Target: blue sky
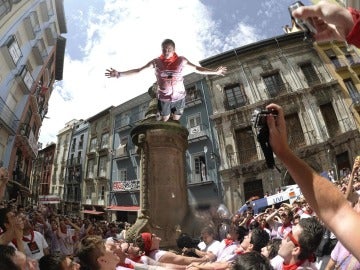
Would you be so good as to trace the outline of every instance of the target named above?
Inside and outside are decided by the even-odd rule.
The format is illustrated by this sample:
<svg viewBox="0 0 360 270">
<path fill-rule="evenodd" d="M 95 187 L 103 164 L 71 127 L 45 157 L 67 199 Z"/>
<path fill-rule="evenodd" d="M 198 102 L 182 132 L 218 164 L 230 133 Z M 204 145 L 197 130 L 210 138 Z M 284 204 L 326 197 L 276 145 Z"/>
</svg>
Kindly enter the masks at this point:
<svg viewBox="0 0 360 270">
<path fill-rule="evenodd" d="M 290 23 L 290 18 L 287 6 L 295 1 L 281 0 L 77 0 L 64 0 L 65 11 L 68 33 L 64 35 L 67 39 L 63 81 L 57 83 L 50 99 L 48 118 L 44 120 L 39 141 L 45 144 L 51 141 L 56 142 L 56 136 L 66 123 L 73 119 L 86 119 L 96 114 L 111 105 L 116 106 L 147 91 L 148 87 L 154 82 L 155 77 L 152 71 L 147 71 L 135 76 L 118 79 L 107 79 L 104 75 L 106 68 L 112 67 L 118 70 L 125 70 L 142 66 L 152 59 L 160 55 L 160 44 L 166 37 L 175 40 L 177 53 L 186 56 L 191 62 L 196 63 L 210 56 L 261 40 L 284 34 L 282 27 Z M 311 1 L 303 1 L 305 5 Z"/>
</svg>

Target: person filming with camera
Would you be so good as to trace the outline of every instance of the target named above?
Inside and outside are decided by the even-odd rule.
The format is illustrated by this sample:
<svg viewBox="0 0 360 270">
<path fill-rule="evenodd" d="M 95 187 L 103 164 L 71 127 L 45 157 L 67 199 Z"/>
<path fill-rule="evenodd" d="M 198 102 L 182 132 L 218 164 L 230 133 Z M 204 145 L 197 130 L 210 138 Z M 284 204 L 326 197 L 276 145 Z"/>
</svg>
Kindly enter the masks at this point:
<svg viewBox="0 0 360 270">
<path fill-rule="evenodd" d="M 360 231 L 357 226 L 360 222 L 360 216 L 351 206 L 344 196 L 333 183 L 318 174 L 306 163 L 302 160 L 291 150 L 287 141 L 287 133 L 284 115 L 284 111 L 281 106 L 272 103 L 265 107 L 268 110 L 274 110 L 278 113 L 276 117 L 272 114 L 267 114 L 267 123 L 269 130 L 269 141 L 273 151 L 278 159 L 281 160 L 291 176 L 299 186 L 305 198 L 314 210 L 318 216 L 325 224 L 337 237 L 352 254 L 359 260 L 360 258 Z"/>
</svg>

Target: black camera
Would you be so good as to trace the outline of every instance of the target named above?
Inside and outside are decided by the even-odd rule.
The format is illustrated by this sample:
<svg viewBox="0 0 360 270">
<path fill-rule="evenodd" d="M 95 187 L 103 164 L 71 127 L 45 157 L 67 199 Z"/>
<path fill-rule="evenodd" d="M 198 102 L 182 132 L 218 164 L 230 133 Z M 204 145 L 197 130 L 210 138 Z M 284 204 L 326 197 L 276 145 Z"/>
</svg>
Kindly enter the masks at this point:
<svg viewBox="0 0 360 270">
<path fill-rule="evenodd" d="M 268 168 L 272 169 L 275 167 L 279 172 L 279 170 L 275 165 L 275 162 L 272 149 L 270 144 L 269 141 L 269 129 L 267 123 L 267 115 L 271 114 L 275 116 L 277 116 L 278 112 L 274 110 L 265 110 L 255 109 L 255 110 L 252 115 L 251 121 L 254 127 L 258 130 L 257 135 L 257 139 L 260 145 L 262 150 L 265 157 L 266 163 Z"/>
<path fill-rule="evenodd" d="M 266 110 L 255 109 L 252 115 L 251 122 L 252 122 L 254 127 L 256 128 L 260 128 L 264 126 L 267 126 L 267 115 L 272 114 L 275 116 L 277 115 L 277 111 L 273 110 L 272 111 Z"/>
<path fill-rule="evenodd" d="M 288 8 L 291 18 L 294 19 L 295 22 L 297 26 L 303 30 L 304 32 L 316 34 L 317 32 L 317 31 L 312 22 L 311 18 L 304 20 L 292 17 L 292 12 L 299 7 L 304 6 L 304 5 L 301 1 L 297 1 L 289 6 Z"/>
</svg>

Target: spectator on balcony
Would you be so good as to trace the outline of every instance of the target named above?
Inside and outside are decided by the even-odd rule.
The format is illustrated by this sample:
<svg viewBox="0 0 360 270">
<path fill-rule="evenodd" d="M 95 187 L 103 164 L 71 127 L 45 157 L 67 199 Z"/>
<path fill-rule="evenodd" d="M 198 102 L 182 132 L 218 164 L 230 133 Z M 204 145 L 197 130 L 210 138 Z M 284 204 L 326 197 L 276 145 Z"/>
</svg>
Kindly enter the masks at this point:
<svg viewBox="0 0 360 270">
<path fill-rule="evenodd" d="M 187 60 L 184 56 L 178 56 L 175 52 L 175 43 L 170 39 L 166 39 L 161 43 L 162 52 L 161 56 L 150 61 L 142 67 L 125 71 L 118 71 L 112 68 L 106 70 L 105 76 L 109 78 L 115 77 L 117 78 L 137 74 L 143 70 L 150 68 L 154 68 L 157 81 L 157 90 L 158 108 L 162 121 L 167 121 L 171 116 L 173 120 L 179 120 L 183 112 L 185 105 L 185 100 L 186 92 L 183 81 L 183 71 L 184 67 L 190 67 L 195 72 L 200 74 L 217 75 L 224 75 L 226 71 L 226 67 L 220 66 L 216 69 L 210 69 L 196 65 Z"/>
</svg>

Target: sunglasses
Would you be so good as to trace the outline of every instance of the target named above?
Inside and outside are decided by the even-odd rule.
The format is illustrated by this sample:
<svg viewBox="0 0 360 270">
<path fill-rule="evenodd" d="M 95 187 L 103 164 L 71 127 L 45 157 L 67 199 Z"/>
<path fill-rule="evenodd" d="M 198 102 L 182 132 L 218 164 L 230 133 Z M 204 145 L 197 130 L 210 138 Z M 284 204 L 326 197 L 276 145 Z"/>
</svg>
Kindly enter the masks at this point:
<svg viewBox="0 0 360 270">
<path fill-rule="evenodd" d="M 301 247 L 299 243 L 294 237 L 292 231 L 291 231 L 286 235 L 286 239 L 287 238 L 297 247 Z"/>
</svg>

